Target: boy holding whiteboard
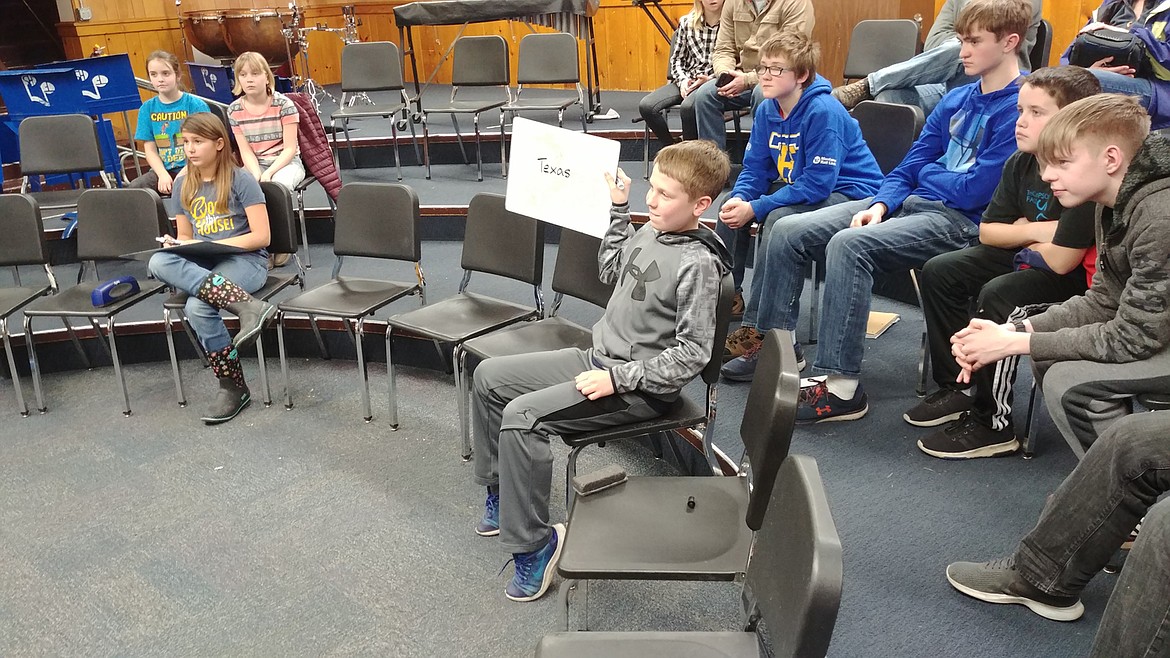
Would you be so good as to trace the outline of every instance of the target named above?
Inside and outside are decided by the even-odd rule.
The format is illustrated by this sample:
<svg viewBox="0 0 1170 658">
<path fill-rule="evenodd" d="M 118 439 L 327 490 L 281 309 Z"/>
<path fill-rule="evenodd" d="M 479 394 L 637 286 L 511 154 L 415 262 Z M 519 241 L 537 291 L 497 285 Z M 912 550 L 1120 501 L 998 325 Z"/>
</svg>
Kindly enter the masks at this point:
<svg viewBox="0 0 1170 658">
<path fill-rule="evenodd" d="M 476 460 L 473 480 L 488 489 L 485 511 L 475 531 L 482 536 L 500 536 L 504 548 L 514 555 L 515 574 L 505 591 L 507 598 L 525 603 L 545 594 L 554 576 L 565 528 L 548 522 L 552 469 L 551 438 L 562 433 L 575 433 L 651 419 L 664 413 L 709 360 L 713 346 L 720 284 L 731 260 L 719 239 L 698 221 L 720 191 L 731 169 L 726 154 L 709 141 L 698 140 L 669 146 L 658 154 L 647 195 L 650 224 L 637 232 L 631 227 L 628 205 L 629 178 L 619 169 L 617 180 L 605 173 L 611 197 L 610 224 L 598 256 L 601 279 L 616 285 L 603 317 L 593 328 L 593 348 L 583 351 L 576 348 L 487 359 L 475 369 L 472 402 Z"/>
</svg>

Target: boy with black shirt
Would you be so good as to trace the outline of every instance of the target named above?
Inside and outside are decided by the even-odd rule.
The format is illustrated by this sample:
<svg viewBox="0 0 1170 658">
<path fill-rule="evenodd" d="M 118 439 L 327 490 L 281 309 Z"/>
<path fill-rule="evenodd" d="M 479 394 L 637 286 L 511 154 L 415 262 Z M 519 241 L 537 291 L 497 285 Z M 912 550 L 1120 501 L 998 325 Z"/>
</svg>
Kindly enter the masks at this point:
<svg viewBox="0 0 1170 658">
<path fill-rule="evenodd" d="M 920 449 L 932 456 L 951 459 L 986 457 L 1010 453 L 1018 449 L 1010 414 L 1017 358 L 1007 359 L 974 375 L 971 387 L 956 382 L 960 369 L 951 355 L 950 336 L 969 323 L 972 300 L 977 300 L 974 316 L 1002 323 L 1016 307 L 1044 303 L 1058 303 L 1085 292 L 1089 283 L 1082 262 L 1093 263 L 1093 203 L 1065 210 L 1053 197 L 1050 186 L 1041 179 L 1039 164 L 1034 154 L 1041 130 L 1062 106 L 1100 91 L 1094 75 L 1078 67 L 1044 68 L 1023 79 L 1018 99 L 1019 117 L 1016 123 L 1017 152 L 1007 160 L 1000 183 L 980 223 L 980 245 L 932 257 L 922 269 L 921 286 L 933 377 L 940 388 L 902 416 L 910 424 L 926 428 L 951 423 L 917 442 Z"/>
</svg>

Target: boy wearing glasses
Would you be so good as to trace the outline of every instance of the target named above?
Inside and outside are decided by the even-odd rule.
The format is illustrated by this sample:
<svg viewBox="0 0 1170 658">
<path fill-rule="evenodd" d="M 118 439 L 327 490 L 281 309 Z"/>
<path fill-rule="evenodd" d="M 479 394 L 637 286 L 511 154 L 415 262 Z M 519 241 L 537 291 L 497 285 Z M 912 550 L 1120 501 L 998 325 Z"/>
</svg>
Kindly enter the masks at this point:
<svg viewBox="0 0 1170 658">
<path fill-rule="evenodd" d="M 733 188 L 720 207 L 716 231 L 734 257 L 733 277 L 737 289 L 735 308 L 743 317 L 743 325 L 727 339 L 725 361 L 760 349 L 763 334 L 755 330 L 760 295 L 769 292 L 765 277 L 768 231 L 780 218 L 874 195 L 882 181 L 882 172 L 864 141 L 857 121 L 831 96 L 830 82 L 816 73 L 820 57 L 820 46 L 803 33 L 785 30 L 769 38 L 760 48 L 760 65 L 755 68 L 764 100 L 757 108 L 743 162 L 743 168 Z M 759 247 L 756 253 L 753 281 L 746 309 L 741 290 L 749 251 L 753 223 L 759 223 Z M 723 373 L 730 379 L 738 379 L 734 369 Z"/>
<path fill-rule="evenodd" d="M 998 183 L 1005 161 L 1015 150 L 1014 128 L 1020 73 L 1017 52 L 1033 12 L 1028 0 L 971 0 L 960 13 L 955 27 L 962 40 L 960 57 L 966 73 L 980 80 L 949 92 L 930 115 L 921 134 L 901 163 L 887 176 L 874 197 L 795 216 L 773 226 L 768 242 L 767 277 L 769 292 L 761 297 L 757 318 L 760 332 L 773 328 L 795 329 L 806 261 L 816 259 L 825 261 L 824 318 L 820 325 L 814 370 L 825 379 L 802 391 L 796 421 L 803 424 L 860 419 L 868 412 L 868 399 L 860 384 L 866 325 L 870 309 L 874 273 L 916 268 L 935 255 L 972 245 L 978 236 L 978 222 Z"/>
</svg>

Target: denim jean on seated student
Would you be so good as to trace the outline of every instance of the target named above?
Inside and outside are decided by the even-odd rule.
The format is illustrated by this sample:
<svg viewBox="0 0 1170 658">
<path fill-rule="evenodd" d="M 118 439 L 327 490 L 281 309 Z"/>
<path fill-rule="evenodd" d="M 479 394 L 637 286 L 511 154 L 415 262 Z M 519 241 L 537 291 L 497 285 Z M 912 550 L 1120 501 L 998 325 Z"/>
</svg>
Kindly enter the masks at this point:
<svg viewBox="0 0 1170 658">
<path fill-rule="evenodd" d="M 759 294 L 763 292 L 762 281 L 766 266 L 766 246 L 770 228 L 779 219 L 850 201 L 845 195 L 834 192 L 822 202 L 815 204 L 800 204 L 778 208 L 769 213 L 759 227 L 757 246 L 753 267 L 753 280 L 747 300 L 742 325 L 755 328 L 759 303 Z M 734 229 L 717 219 L 715 231 L 733 256 L 733 278 L 736 290 L 741 290 L 752 239 L 751 231 L 752 221 L 738 229 Z M 769 190 L 768 195 L 776 192 L 782 184 L 774 183 Z M 725 196 L 716 204 L 718 209 L 726 200 Z"/>
<path fill-rule="evenodd" d="M 713 141 L 722 149 L 726 151 L 726 125 L 723 114 L 725 111 L 742 109 L 750 106 L 753 113 L 763 98 L 759 85 L 734 97 L 724 97 L 717 94 L 717 79 L 712 79 L 703 84 L 684 99 L 681 106 L 684 139 L 705 139 Z"/>
<path fill-rule="evenodd" d="M 1117 93 L 1137 97 L 1141 105 L 1148 110 L 1153 92 L 1153 86 L 1150 80 L 1142 78 L 1125 76 L 1115 72 L 1098 69 L 1088 69 L 1099 81 L 1102 93 Z M 1156 118 L 1153 122 L 1155 129 L 1159 126 L 1160 122 Z"/>
<path fill-rule="evenodd" d="M 811 259 L 825 262 L 826 277 L 823 289 L 822 319 L 819 324 L 817 357 L 814 366 L 815 373 L 859 377 L 864 349 L 863 343 L 870 306 L 874 273 L 904 270 L 919 266 L 935 255 L 972 245 L 977 239 L 979 227 L 962 213 L 936 201 L 929 201 L 911 194 L 899 210 L 876 225 L 849 228 L 853 215 L 871 206 L 871 199 L 843 203 L 802 215 L 795 215 L 773 225 L 767 243 L 768 270 L 761 282 L 757 329 L 761 331 L 776 328 L 795 330 L 799 312 L 799 299 L 804 283 L 805 264 Z"/>
<path fill-rule="evenodd" d="M 955 37 L 932 49 L 923 52 L 908 60 L 882 68 L 868 76 L 870 95 L 878 101 L 920 106 L 928 116 L 945 93 L 957 87 L 974 82 L 977 78 L 965 74 L 959 56 L 961 41 Z"/>
<path fill-rule="evenodd" d="M 202 345 L 207 352 L 219 351 L 231 344 L 231 337 L 223 323 L 219 310 L 196 298 L 199 287 L 212 272 L 217 273 L 251 293 L 262 288 L 267 278 L 267 259 L 255 253 L 247 253 L 212 259 L 191 258 L 163 251 L 153 255 L 149 262 L 149 270 L 160 280 L 190 295 L 186 303 L 185 312 Z"/>
</svg>

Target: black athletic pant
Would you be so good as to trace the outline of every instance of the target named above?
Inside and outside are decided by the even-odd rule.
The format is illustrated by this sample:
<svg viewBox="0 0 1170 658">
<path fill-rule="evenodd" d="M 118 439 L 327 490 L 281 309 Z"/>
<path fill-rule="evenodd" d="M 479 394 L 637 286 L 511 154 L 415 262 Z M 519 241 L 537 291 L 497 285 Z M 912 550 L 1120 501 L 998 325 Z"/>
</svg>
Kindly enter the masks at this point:
<svg viewBox="0 0 1170 658">
<path fill-rule="evenodd" d="M 1079 267 L 1065 276 L 1037 268 L 1013 271 L 1014 250 L 977 245 L 934 257 L 925 264 L 920 282 L 927 328 L 933 378 L 940 387 L 959 389 L 956 379 L 960 370 L 951 353 L 950 337 L 968 324 L 972 316 L 1003 324 L 1016 307 L 1045 303 L 1058 303 L 1085 292 L 1087 284 L 1084 270 Z M 1018 358 L 1011 358 L 976 371 L 971 379 L 975 389 L 973 415 L 976 420 L 997 430 L 1010 425 L 1011 397 Z"/>
</svg>

